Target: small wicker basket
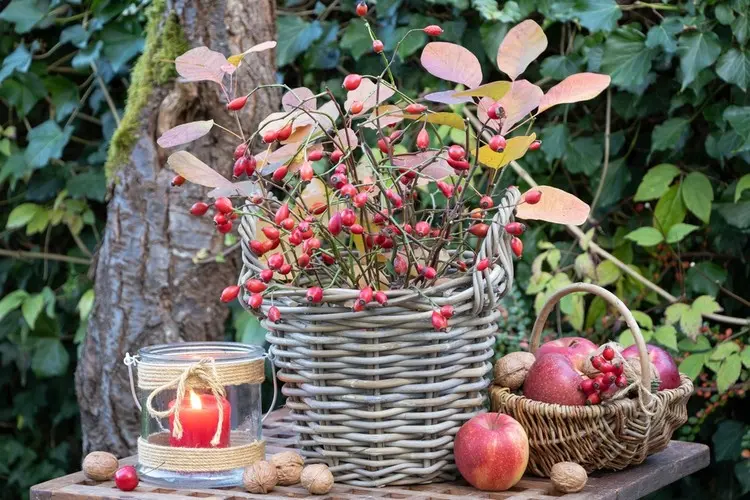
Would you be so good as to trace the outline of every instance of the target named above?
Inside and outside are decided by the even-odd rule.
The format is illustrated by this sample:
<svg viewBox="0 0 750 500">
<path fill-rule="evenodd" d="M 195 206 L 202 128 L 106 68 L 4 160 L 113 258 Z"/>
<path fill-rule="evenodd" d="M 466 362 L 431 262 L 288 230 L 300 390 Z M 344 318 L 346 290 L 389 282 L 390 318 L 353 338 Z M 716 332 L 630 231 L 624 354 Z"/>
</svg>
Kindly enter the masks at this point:
<svg viewBox="0 0 750 500">
<path fill-rule="evenodd" d="M 565 461 L 577 462 L 589 472 L 600 469 L 620 470 L 628 466 L 641 463 L 650 455 L 666 448 L 674 430 L 687 421 L 686 404 L 693 391 L 693 385 L 689 377 L 681 376 L 681 384 L 678 388 L 651 393 L 648 377 L 642 378 L 639 399 L 626 398 L 595 406 L 568 406 L 539 402 L 511 393 L 508 389 L 494 386 L 490 389 L 492 409 L 509 415 L 519 421 L 528 434 L 530 450 L 528 470 L 537 475 L 548 477 L 554 464 Z M 543 328 L 548 316 L 562 297 L 575 292 L 586 292 L 598 295 L 616 307 L 623 316 L 634 337 L 640 355 L 641 373 L 650 373 L 651 366 L 642 334 L 633 316 L 624 303 L 609 291 L 593 284 L 577 283 L 563 288 L 552 295 L 541 310 L 532 330 L 531 347 L 532 354 L 538 348 Z"/>
<path fill-rule="evenodd" d="M 499 316 L 498 301 L 510 290 L 513 279 L 513 257 L 504 224 L 510 222 L 521 193 L 515 188 L 508 189 L 480 249 L 478 259 L 489 258 L 495 265 L 481 272 L 466 273 L 430 288 L 387 290 L 387 306 L 374 305 L 360 312 L 352 311 L 351 304 L 358 296 L 359 290 L 328 288 L 322 304 L 310 306 L 306 301 L 304 288 L 285 288 L 268 295 L 260 309 L 265 313 L 272 304 L 280 308 L 282 319 L 279 323 L 264 322 L 272 352 L 294 424 L 292 430 L 299 434 L 302 451 L 309 463 L 321 462 L 328 464 L 337 481 L 367 487 L 449 481 L 458 477 L 453 458 L 453 438 L 462 424 L 483 409 Z M 240 227 L 244 264 L 240 284 L 266 267 L 248 247 L 255 234 L 255 220 L 245 216 Z M 435 306 L 454 305 L 455 313 L 446 332 L 435 331 L 430 318 Z"/>
</svg>

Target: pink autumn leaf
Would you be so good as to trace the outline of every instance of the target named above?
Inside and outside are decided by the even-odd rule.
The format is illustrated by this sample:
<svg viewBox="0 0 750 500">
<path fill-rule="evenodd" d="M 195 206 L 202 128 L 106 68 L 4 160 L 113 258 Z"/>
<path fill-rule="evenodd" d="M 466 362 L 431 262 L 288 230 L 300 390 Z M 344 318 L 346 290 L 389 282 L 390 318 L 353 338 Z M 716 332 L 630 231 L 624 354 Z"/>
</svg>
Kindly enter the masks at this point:
<svg viewBox="0 0 750 500">
<path fill-rule="evenodd" d="M 240 196 L 249 197 L 259 192 L 260 190 L 256 180 L 246 180 L 230 184 L 231 185 L 224 187 L 218 187 L 208 192 L 207 196 L 211 198 L 225 197 Z"/>
<path fill-rule="evenodd" d="M 312 110 L 306 113 L 300 112 L 301 113 L 295 120 L 294 124 L 295 128 L 299 126 L 316 124 L 316 130 L 313 131 L 314 133 L 333 128 L 339 116 L 338 106 L 332 101 L 328 101 L 316 110 Z"/>
<path fill-rule="evenodd" d="M 157 139 L 157 144 L 163 148 L 170 148 L 191 142 L 207 134 L 212 128 L 214 124 L 214 120 L 207 120 L 205 121 L 196 121 L 179 125 L 167 131 Z"/>
<path fill-rule="evenodd" d="M 434 180 L 440 180 L 455 175 L 455 171 L 450 167 L 445 159 L 441 157 L 435 157 L 435 153 L 430 151 L 424 151 L 426 152 L 401 154 L 393 157 L 393 162 L 394 166 L 406 168 L 417 168 L 421 174 L 418 180 L 418 185 L 425 185 Z"/>
<path fill-rule="evenodd" d="M 239 66 L 246 55 L 255 52 L 260 52 L 272 49 L 276 47 L 277 43 L 276 41 L 266 41 L 253 46 L 240 54 L 233 55 L 228 58 L 229 63 L 236 67 Z"/>
<path fill-rule="evenodd" d="M 547 39 L 541 27 L 532 20 L 526 20 L 509 30 L 499 47 L 496 60 L 498 68 L 514 80 L 547 48 Z"/>
<path fill-rule="evenodd" d="M 198 47 L 188 51 L 175 59 L 176 72 L 186 81 L 192 82 L 203 81 L 212 81 L 221 84 L 226 73 L 223 68 L 230 63 L 223 54 L 211 50 L 206 47 Z"/>
<path fill-rule="evenodd" d="M 190 153 L 185 151 L 179 151 L 170 155 L 167 161 L 170 168 L 175 172 L 183 177 L 188 181 L 202 186 L 218 188 L 218 187 L 225 188 L 233 186 L 231 182 Z"/>
<path fill-rule="evenodd" d="M 394 95 L 395 91 L 393 88 L 381 81 L 380 86 L 368 78 L 363 78 L 359 86 L 356 90 L 348 92 L 344 107 L 347 111 L 351 108 L 351 104 L 356 101 L 363 103 L 363 111 L 359 114 L 363 113 L 385 101 Z"/>
<path fill-rule="evenodd" d="M 350 128 L 338 130 L 334 142 L 335 146 L 342 151 L 346 152 L 351 149 L 352 150 L 356 149 L 358 145 L 358 139 L 355 131 Z"/>
<path fill-rule="evenodd" d="M 541 191 L 542 195 L 539 202 L 535 204 L 521 203 L 516 207 L 516 217 L 528 220 L 540 220 L 553 223 L 564 224 L 580 225 L 587 221 L 590 211 L 590 206 L 573 195 L 559 189 L 549 186 L 537 186 L 531 190 Z"/>
<path fill-rule="evenodd" d="M 287 144 L 267 154 L 264 152 L 255 155 L 256 160 L 261 168 L 262 175 L 268 175 L 272 173 L 281 166 L 285 164 L 295 157 L 300 146 L 299 142 L 298 143 Z"/>
<path fill-rule="evenodd" d="M 482 80 L 482 73 L 481 66 L 477 58 L 468 49 L 452 43 L 444 42 L 431 42 L 426 45 L 421 55 L 421 64 L 429 73 L 441 79 L 463 84 L 470 88 L 478 86 Z"/>
<path fill-rule="evenodd" d="M 368 122 L 362 124 L 363 127 L 375 130 L 379 124 L 381 128 L 389 127 L 403 121 L 403 114 L 402 109 L 394 105 L 382 105 L 374 109 L 368 119 Z M 376 116 L 379 116 L 379 120 L 376 120 Z"/>
<path fill-rule="evenodd" d="M 309 110 L 315 110 L 317 106 L 317 103 L 313 93 L 310 89 L 303 87 L 299 87 L 285 93 L 282 98 L 282 106 L 285 111 L 291 111 L 298 108 L 301 108 Z"/>
<path fill-rule="evenodd" d="M 569 76 L 561 82 L 550 89 L 542 98 L 539 105 L 538 114 L 558 104 L 573 103 L 588 100 L 597 96 L 609 86 L 611 79 L 609 75 L 593 73 L 580 73 Z"/>
<path fill-rule="evenodd" d="M 471 97 L 458 97 L 454 95 L 458 92 L 454 90 L 445 91 L 435 92 L 425 95 L 424 99 L 431 102 L 435 102 L 452 105 L 464 103 L 473 101 Z"/>
<path fill-rule="evenodd" d="M 525 80 L 518 80 L 512 83 L 511 89 L 498 101 L 505 111 L 506 116 L 501 133 L 505 135 L 514 125 L 520 121 L 538 106 L 544 94 L 542 90 L 537 86 Z"/>
</svg>

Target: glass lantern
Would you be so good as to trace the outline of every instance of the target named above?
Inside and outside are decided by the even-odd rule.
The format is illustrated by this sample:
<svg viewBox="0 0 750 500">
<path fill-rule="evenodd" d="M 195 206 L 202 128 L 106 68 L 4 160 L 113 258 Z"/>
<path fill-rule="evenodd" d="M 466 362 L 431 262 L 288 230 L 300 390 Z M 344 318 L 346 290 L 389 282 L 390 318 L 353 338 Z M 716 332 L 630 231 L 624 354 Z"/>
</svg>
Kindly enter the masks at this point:
<svg viewBox="0 0 750 500">
<path fill-rule="evenodd" d="M 244 467 L 264 458 L 264 444 L 261 438 L 261 387 L 264 377 L 264 352 L 261 347 L 227 342 L 197 342 L 143 347 L 138 354 L 136 395 L 141 409 L 141 435 L 138 441 L 138 470 L 140 477 L 146 481 L 164 486 L 193 488 L 241 486 Z"/>
</svg>

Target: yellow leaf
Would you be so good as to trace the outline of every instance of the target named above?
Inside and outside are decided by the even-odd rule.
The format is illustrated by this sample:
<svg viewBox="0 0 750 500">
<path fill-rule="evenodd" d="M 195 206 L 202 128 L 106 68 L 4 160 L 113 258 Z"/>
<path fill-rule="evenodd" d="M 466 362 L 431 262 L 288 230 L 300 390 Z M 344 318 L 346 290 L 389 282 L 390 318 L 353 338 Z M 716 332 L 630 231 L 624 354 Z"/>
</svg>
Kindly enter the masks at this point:
<svg viewBox="0 0 750 500">
<path fill-rule="evenodd" d="M 256 45 L 250 48 L 244 52 L 239 54 L 232 55 L 226 60 L 231 64 L 236 67 L 238 67 L 245 55 L 255 52 L 259 52 L 271 49 L 276 47 L 277 43 L 274 41 L 267 41 Z"/>
<path fill-rule="evenodd" d="M 497 100 L 501 99 L 511 88 L 511 82 L 503 81 L 496 81 L 468 90 L 454 93 L 452 97 L 488 97 Z"/>
<path fill-rule="evenodd" d="M 461 116 L 455 113 L 447 112 L 438 112 L 434 113 L 429 113 L 425 115 L 415 115 L 405 114 L 402 118 L 419 121 L 426 121 L 426 122 L 438 125 L 446 125 L 457 129 L 464 130 L 465 124 Z"/>
<path fill-rule="evenodd" d="M 524 156 L 530 145 L 536 138 L 535 132 L 528 136 L 518 136 L 508 139 L 505 150 L 501 153 L 492 151 L 488 146 L 483 146 L 479 151 L 479 162 L 493 169 L 498 169 L 507 165 L 512 161 L 516 160 Z"/>
</svg>

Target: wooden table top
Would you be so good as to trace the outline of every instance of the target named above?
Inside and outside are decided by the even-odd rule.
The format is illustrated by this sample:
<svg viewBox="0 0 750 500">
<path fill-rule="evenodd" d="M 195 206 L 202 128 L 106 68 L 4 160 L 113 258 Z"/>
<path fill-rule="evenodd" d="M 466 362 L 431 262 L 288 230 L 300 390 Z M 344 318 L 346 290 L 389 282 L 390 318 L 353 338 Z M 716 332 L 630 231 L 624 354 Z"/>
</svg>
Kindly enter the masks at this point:
<svg viewBox="0 0 750 500">
<path fill-rule="evenodd" d="M 547 500 L 563 498 L 567 500 L 634 500 L 642 497 L 708 466 L 710 459 L 709 447 L 699 444 L 672 440 L 667 449 L 650 457 L 642 464 L 617 472 L 598 472 L 591 474 L 584 490 L 575 494 L 564 495 L 555 491 L 549 479 L 526 476 L 514 487 L 504 492 L 483 492 L 468 486 L 465 482 L 443 483 L 403 487 L 363 488 L 337 483 L 327 495 L 319 496 L 310 495 L 299 485 L 275 488 L 271 493 L 264 495 L 249 494 L 240 488 L 218 489 L 176 489 L 153 486 L 143 482 L 133 492 L 123 492 L 117 489 L 112 481 L 98 483 L 87 479 L 79 472 L 31 487 L 31 500 L 53 499 L 60 500 L 99 499 L 193 500 L 197 498 L 220 500 L 301 498 L 335 500 L 374 499 L 454 500 L 465 498 L 516 500 Z M 277 410 L 270 415 L 264 426 L 267 453 L 272 454 L 295 447 L 296 439 L 289 430 L 286 410 Z M 135 456 L 120 461 L 124 463 L 135 463 Z"/>
</svg>

